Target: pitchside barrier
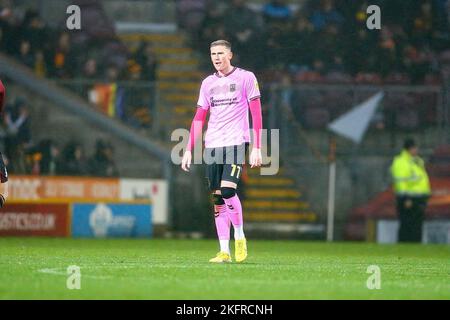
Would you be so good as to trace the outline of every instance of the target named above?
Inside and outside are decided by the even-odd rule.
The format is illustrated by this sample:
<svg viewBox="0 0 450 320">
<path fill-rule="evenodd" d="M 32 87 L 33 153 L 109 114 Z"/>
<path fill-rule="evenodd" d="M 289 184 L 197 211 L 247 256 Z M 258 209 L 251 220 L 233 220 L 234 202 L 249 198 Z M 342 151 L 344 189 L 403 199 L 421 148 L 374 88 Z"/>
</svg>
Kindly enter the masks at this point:
<svg viewBox="0 0 450 320">
<path fill-rule="evenodd" d="M 351 240 L 363 240 L 380 243 L 396 243 L 399 225 L 397 217 L 395 196 L 391 188 L 390 188 L 378 194 L 366 203 L 353 209 L 351 213 L 346 227 L 345 234 L 346 239 Z M 432 193 L 427 205 L 425 213 L 425 218 L 422 229 L 422 243 L 441 243 L 450 244 L 450 177 L 432 177 L 430 179 Z"/>
<path fill-rule="evenodd" d="M 167 182 L 163 180 L 99 178 L 59 177 L 9 176 L 9 193 L 8 202 L 0 212 L 0 236 L 20 236 L 89 237 L 151 237 L 154 233 L 154 229 L 160 230 L 167 225 Z"/>
</svg>

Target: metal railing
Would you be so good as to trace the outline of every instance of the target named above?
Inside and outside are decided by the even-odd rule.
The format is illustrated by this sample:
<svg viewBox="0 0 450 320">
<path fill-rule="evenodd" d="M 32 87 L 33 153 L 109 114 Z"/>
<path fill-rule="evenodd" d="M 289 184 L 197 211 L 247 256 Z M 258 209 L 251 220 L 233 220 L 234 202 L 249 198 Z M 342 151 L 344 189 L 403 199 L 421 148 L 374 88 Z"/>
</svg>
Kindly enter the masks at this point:
<svg viewBox="0 0 450 320">
<path fill-rule="evenodd" d="M 300 85 L 292 86 L 272 85 L 265 91 L 268 97 L 267 110 L 268 121 L 267 125 L 271 128 L 280 128 L 281 135 L 284 145 L 284 150 L 295 153 L 299 146 L 302 150 L 305 145 L 313 145 L 306 140 L 314 139 L 314 150 L 310 150 L 317 155 L 318 151 L 326 154 L 328 145 L 327 126 L 330 122 L 378 92 L 383 91 L 386 95 L 373 118 L 366 138 L 359 148 L 360 152 L 370 155 L 374 142 L 374 137 L 382 136 L 387 139 L 376 141 L 377 153 L 389 154 L 398 147 L 399 141 L 406 135 L 418 136 L 422 141 L 422 146 L 426 148 L 433 148 L 435 144 L 449 143 L 447 134 L 450 128 L 449 112 L 450 106 L 445 102 L 447 98 L 443 87 L 435 86 L 362 86 L 338 85 Z M 344 142 L 344 147 L 341 151 L 352 150 L 353 146 Z M 298 136 L 304 139 L 296 140 Z"/>
</svg>

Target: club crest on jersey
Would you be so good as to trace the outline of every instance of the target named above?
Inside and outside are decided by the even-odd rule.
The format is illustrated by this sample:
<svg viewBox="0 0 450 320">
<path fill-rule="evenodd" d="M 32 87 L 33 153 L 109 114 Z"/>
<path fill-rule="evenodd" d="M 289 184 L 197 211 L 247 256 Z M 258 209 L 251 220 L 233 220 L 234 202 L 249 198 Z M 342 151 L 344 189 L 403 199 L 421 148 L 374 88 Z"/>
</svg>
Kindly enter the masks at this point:
<svg viewBox="0 0 450 320">
<path fill-rule="evenodd" d="M 230 92 L 235 92 L 236 90 L 236 84 L 230 84 Z"/>
</svg>

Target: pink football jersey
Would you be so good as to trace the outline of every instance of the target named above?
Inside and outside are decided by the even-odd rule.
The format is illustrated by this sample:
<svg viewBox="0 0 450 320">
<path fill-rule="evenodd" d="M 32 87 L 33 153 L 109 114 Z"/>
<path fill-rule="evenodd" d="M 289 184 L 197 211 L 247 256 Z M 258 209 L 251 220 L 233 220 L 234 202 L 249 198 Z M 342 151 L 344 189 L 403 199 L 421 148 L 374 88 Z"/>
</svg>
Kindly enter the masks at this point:
<svg viewBox="0 0 450 320">
<path fill-rule="evenodd" d="M 210 110 L 210 115 L 205 140 L 205 146 L 209 148 L 222 147 L 236 145 L 240 145 L 245 142 L 250 142 L 248 102 L 261 96 L 260 95 L 257 79 L 253 73 L 240 68 L 235 67 L 227 76 L 221 76 L 217 73 L 209 76 L 203 80 L 201 87 L 197 105 L 205 110 Z"/>
</svg>

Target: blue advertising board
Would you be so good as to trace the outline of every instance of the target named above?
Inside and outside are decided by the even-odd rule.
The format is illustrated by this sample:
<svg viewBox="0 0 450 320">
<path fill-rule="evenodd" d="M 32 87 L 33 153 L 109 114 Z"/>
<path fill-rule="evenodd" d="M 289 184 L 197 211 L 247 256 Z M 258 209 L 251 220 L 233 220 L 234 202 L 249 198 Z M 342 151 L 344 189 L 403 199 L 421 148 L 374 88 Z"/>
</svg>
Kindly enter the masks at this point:
<svg viewBox="0 0 450 320">
<path fill-rule="evenodd" d="M 72 203 L 72 215 L 71 232 L 73 237 L 150 237 L 152 234 L 152 208 L 151 204 L 113 203 Z"/>
</svg>

